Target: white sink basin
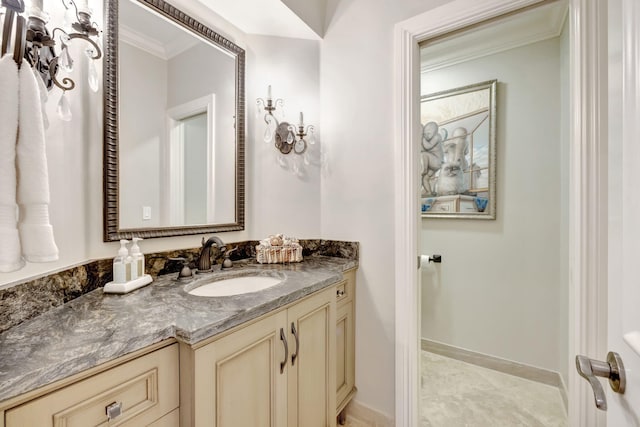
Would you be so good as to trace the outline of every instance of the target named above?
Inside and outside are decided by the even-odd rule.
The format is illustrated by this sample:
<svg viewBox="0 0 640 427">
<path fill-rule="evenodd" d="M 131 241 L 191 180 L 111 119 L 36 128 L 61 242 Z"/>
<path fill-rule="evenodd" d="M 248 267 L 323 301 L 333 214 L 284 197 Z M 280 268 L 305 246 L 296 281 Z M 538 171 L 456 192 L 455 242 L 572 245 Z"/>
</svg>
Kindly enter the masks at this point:
<svg viewBox="0 0 640 427">
<path fill-rule="evenodd" d="M 281 283 L 281 279 L 267 276 L 244 276 L 220 280 L 205 284 L 188 291 L 189 294 L 197 296 L 214 297 L 230 296 L 243 294 L 260 291 Z"/>
</svg>

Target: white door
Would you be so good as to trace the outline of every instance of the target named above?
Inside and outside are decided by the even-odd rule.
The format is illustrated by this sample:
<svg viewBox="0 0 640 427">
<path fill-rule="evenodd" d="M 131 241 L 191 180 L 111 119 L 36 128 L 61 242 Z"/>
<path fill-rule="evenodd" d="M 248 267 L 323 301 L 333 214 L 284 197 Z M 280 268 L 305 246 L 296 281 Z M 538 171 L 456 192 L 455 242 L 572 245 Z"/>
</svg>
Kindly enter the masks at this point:
<svg viewBox="0 0 640 427">
<path fill-rule="evenodd" d="M 599 412 L 600 425 L 606 424 L 611 427 L 640 426 L 640 282 L 637 269 L 640 252 L 640 199 L 637 184 L 640 180 L 640 169 L 637 164 L 640 159 L 640 122 L 640 83 L 637 78 L 640 42 L 640 30 L 636 24 L 640 19 L 640 5 L 637 0 L 608 0 L 608 138 L 608 231 L 607 350 L 618 354 L 624 366 L 625 386 L 624 394 L 614 392 L 606 379 L 599 379 L 600 386 L 594 384 L 592 410 L 596 399 L 600 399 L 601 411 L 606 407 L 606 413 Z M 606 354 L 598 354 L 597 361 L 606 360 Z M 608 365 L 600 365 L 604 370 L 606 375 Z M 598 367 L 598 362 L 591 362 L 594 366 Z"/>
<path fill-rule="evenodd" d="M 640 3 L 636 0 L 609 0 L 609 156 L 609 245 L 608 298 L 608 350 L 619 353 L 625 366 L 627 384 L 624 394 L 613 393 L 607 384 L 603 382 L 607 392 L 607 425 L 611 427 L 622 426 L 640 426 L 640 276 L 638 272 L 640 253 L 640 168 L 637 164 L 640 160 L 640 82 L 638 78 L 638 64 L 640 60 L 640 29 L 637 24 L 640 20 Z"/>
</svg>

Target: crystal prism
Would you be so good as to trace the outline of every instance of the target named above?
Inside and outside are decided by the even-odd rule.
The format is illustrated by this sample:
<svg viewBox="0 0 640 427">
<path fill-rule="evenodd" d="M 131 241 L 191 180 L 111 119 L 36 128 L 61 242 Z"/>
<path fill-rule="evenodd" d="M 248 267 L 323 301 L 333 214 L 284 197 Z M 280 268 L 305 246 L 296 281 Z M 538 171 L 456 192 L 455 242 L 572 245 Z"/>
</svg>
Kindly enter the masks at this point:
<svg viewBox="0 0 640 427">
<path fill-rule="evenodd" d="M 95 61 L 91 59 L 89 59 L 88 74 L 88 81 L 90 89 L 94 92 L 98 92 L 99 88 L 99 78 L 97 69 L 95 65 Z"/>
<path fill-rule="evenodd" d="M 73 70 L 73 64 L 74 62 L 69 53 L 68 48 L 65 44 L 61 50 L 59 64 L 65 72 L 72 72 Z"/>
<path fill-rule="evenodd" d="M 272 141 L 273 137 L 273 132 L 271 131 L 271 127 L 268 125 L 266 129 L 265 128 L 264 136 L 263 138 L 265 143 L 269 143 Z"/>
<path fill-rule="evenodd" d="M 57 113 L 61 120 L 66 121 L 71 121 L 72 115 L 70 104 L 66 96 L 66 92 L 63 92 L 58 103 L 57 108 Z"/>
</svg>

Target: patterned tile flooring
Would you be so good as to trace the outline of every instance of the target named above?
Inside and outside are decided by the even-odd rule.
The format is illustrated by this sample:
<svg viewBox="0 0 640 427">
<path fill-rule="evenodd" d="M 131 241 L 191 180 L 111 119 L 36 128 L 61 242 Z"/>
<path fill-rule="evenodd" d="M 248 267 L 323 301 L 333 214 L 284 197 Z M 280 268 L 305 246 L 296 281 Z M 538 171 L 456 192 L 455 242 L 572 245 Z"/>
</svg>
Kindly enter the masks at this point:
<svg viewBox="0 0 640 427">
<path fill-rule="evenodd" d="M 567 427 L 567 418 L 560 393 L 557 388 L 506 374 L 428 352 L 421 351 L 421 427 Z M 361 427 L 357 423 L 352 427 Z"/>
</svg>

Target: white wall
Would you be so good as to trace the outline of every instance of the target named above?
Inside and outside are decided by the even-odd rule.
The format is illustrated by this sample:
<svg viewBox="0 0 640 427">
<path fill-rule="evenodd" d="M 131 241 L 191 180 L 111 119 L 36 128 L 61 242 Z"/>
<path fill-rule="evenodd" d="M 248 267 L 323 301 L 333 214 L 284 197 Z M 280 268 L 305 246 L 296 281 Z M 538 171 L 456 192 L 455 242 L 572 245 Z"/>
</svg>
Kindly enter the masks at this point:
<svg viewBox="0 0 640 427">
<path fill-rule="evenodd" d="M 568 157 L 561 155 L 569 140 L 561 138 L 561 46 L 559 37 L 427 73 L 422 76 L 422 93 L 426 94 L 497 78 L 497 217 L 496 221 L 454 220 L 423 218 L 421 244 L 423 253 L 443 255 L 443 264 L 424 269 L 422 280 L 422 334 L 425 338 L 535 366 L 566 373 L 567 341 L 561 342 L 568 329 L 566 297 L 568 284 L 567 275 L 566 253 L 567 229 L 562 227 L 568 199 L 562 196 L 568 182 Z"/>
<path fill-rule="evenodd" d="M 393 417 L 395 410 L 395 313 L 393 209 L 393 104 L 394 100 L 393 53 L 393 26 L 400 21 L 448 2 L 443 0 L 330 0 L 327 6 L 328 23 L 321 49 L 321 91 L 322 139 L 327 161 L 321 188 L 322 238 L 361 241 L 360 266 L 357 276 L 356 337 L 356 384 L 358 388 L 357 401 Z"/>
<path fill-rule="evenodd" d="M 248 225 L 251 235 L 256 238 L 276 233 L 289 233 L 294 236 L 320 237 L 320 168 L 312 165 L 306 168 L 307 175 L 303 178 L 296 177 L 291 170 L 291 163 L 295 158 L 293 153 L 287 155 L 288 169 L 281 168 L 276 161 L 278 152 L 273 143 L 265 144 L 262 139 L 265 127 L 264 116 L 256 117 L 256 97 L 267 98 L 267 85 L 271 84 L 274 99 L 285 99 L 285 119 L 291 123 L 298 124 L 299 112 L 304 112 L 305 124 L 319 124 L 319 87 L 320 81 L 319 42 L 315 41 L 265 36 L 247 36 L 247 94 L 247 115 L 251 136 L 251 162 L 247 164 L 248 178 L 247 186 L 252 193 L 251 205 L 252 215 Z M 316 151 L 318 146 L 309 148 Z"/>
</svg>

